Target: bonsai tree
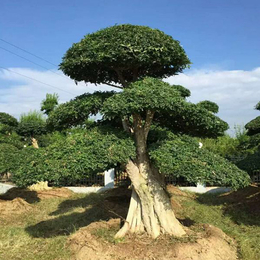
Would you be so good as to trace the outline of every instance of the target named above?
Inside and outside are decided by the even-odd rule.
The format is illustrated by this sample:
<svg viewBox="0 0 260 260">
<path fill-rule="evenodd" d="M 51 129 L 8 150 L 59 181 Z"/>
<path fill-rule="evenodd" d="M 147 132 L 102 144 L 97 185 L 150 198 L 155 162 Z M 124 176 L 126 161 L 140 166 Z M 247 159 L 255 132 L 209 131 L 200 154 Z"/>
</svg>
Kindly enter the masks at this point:
<svg viewBox="0 0 260 260">
<path fill-rule="evenodd" d="M 136 151 L 135 155 L 130 157 L 125 167 L 132 184 L 132 194 L 127 219 L 121 230 L 117 233 L 116 237 L 123 237 L 128 231 L 135 232 L 145 231 L 154 238 L 161 233 L 166 233 L 177 236 L 185 235 L 185 231 L 175 216 L 161 177 L 161 172 L 153 163 L 151 156 L 148 151 L 148 139 L 151 127 L 159 126 L 178 133 L 187 133 L 191 135 L 216 136 L 223 134 L 228 125 L 204 107 L 187 102 L 186 98 L 191 93 L 182 86 L 172 86 L 159 79 L 176 74 L 189 66 L 190 62 L 179 42 L 166 35 L 161 31 L 142 26 L 120 25 L 107 28 L 87 36 L 81 41 L 73 45 L 66 53 L 60 67 L 65 74 L 77 81 L 84 81 L 98 84 L 103 83 L 121 88 L 121 93 L 110 92 L 89 94 L 82 95 L 67 103 L 61 105 L 48 117 L 47 124 L 54 129 L 60 129 L 84 124 L 89 115 L 100 113 L 103 117 L 97 125 L 108 124 L 113 126 L 115 132 L 120 131 L 120 127 L 134 139 Z M 238 178 L 238 186 L 248 185 L 248 176 L 242 172 L 238 172 L 244 178 Z"/>
</svg>

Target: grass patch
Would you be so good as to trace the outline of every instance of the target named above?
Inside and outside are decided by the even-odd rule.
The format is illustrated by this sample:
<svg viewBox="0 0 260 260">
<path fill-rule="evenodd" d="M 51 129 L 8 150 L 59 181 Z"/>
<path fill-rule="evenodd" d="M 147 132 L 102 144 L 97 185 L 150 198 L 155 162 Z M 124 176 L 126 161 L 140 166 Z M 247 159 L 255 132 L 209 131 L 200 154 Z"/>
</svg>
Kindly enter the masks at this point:
<svg viewBox="0 0 260 260">
<path fill-rule="evenodd" d="M 44 199 L 31 204 L 32 208 L 27 212 L 20 215 L 13 215 L 7 218 L 0 215 L 0 260 L 64 260 L 71 259 L 71 253 L 65 245 L 69 236 L 80 228 L 86 226 L 95 221 L 103 220 L 106 221 L 112 217 L 116 217 L 108 212 L 103 205 L 108 206 L 108 202 L 103 194 L 75 195 L 68 198 L 56 198 Z M 236 240 L 238 244 L 240 257 L 245 260 L 260 260 L 260 222 L 259 215 L 255 215 L 247 212 L 241 205 L 237 207 L 233 204 L 222 198 L 215 195 L 185 196 L 176 195 L 176 199 L 182 206 L 176 214 L 185 220 L 182 222 L 186 225 L 189 224 L 191 229 L 199 232 L 201 227 L 200 223 L 207 223 L 218 227 Z M 93 230 L 93 234 L 108 243 L 112 243 L 125 242 L 115 240 L 114 236 L 117 231 L 116 228 L 107 229 L 105 228 L 98 228 Z M 172 244 L 180 242 L 195 242 L 196 236 L 183 239 L 169 238 Z M 112 197 L 118 208 L 127 207 L 128 202 Z"/>
<path fill-rule="evenodd" d="M 235 207 L 226 203 L 225 200 L 215 195 L 209 195 L 205 194 L 200 196 L 197 200 L 190 199 L 186 199 L 183 203 L 183 208 L 181 214 L 189 218 L 197 223 L 205 223 L 213 225 L 223 230 L 227 234 L 235 239 L 238 244 L 239 254 L 240 258 L 246 260 L 260 260 L 260 221 L 259 216 L 247 213 L 240 208 Z M 253 225 L 247 223 L 255 223 Z"/>
</svg>

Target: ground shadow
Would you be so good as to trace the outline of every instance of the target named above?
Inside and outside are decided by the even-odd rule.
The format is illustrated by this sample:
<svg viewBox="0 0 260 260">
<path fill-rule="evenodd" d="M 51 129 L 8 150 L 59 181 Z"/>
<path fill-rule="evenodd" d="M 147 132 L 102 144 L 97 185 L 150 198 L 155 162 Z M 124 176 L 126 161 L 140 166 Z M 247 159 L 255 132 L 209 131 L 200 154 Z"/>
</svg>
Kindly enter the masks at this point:
<svg viewBox="0 0 260 260">
<path fill-rule="evenodd" d="M 55 216 L 55 217 L 38 223 L 34 225 L 27 227 L 26 230 L 30 235 L 37 238 L 41 237 L 46 238 L 63 235 L 63 236 L 68 235 L 74 232 L 80 228 L 89 225 L 90 223 L 103 220 L 103 221 L 107 221 L 112 218 L 121 218 L 122 222 L 126 217 L 127 211 L 129 204 L 130 198 L 130 194 L 128 190 L 123 191 L 119 189 L 115 189 L 110 192 L 104 192 L 100 194 L 91 194 L 87 195 L 83 198 L 66 200 L 60 203 L 57 210 L 51 213 L 50 216 Z"/>
<path fill-rule="evenodd" d="M 14 188 L 9 189 L 7 192 L 1 195 L 0 194 L 0 199 L 3 200 L 12 200 L 19 197 L 20 198 L 24 199 L 26 202 L 31 203 L 39 202 L 40 200 L 36 191 L 32 191 L 24 189 L 22 189 L 14 187 Z"/>
<path fill-rule="evenodd" d="M 203 194 L 199 195 L 197 199 L 200 203 L 209 205 L 213 206 L 220 205 L 223 207 L 224 214 L 230 217 L 236 224 L 255 225 L 260 226 L 260 187 L 254 186 L 252 185 L 240 190 L 222 194 Z"/>
</svg>

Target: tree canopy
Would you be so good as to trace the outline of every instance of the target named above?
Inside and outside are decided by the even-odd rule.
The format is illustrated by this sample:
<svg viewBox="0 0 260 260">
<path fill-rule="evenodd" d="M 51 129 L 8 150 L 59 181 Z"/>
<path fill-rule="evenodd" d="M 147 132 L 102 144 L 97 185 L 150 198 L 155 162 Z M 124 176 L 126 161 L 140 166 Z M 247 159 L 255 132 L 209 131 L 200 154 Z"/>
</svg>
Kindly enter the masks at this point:
<svg viewBox="0 0 260 260">
<path fill-rule="evenodd" d="M 143 77 L 165 78 L 176 74 L 189 66 L 191 63 L 180 43 L 168 35 L 159 30 L 150 28 L 145 26 L 140 26 L 127 24 L 123 24 L 106 28 L 91 34 L 87 34 L 80 42 L 76 43 L 66 52 L 60 65 L 61 70 L 68 76 L 77 81 L 83 81 L 98 84 L 103 83 L 111 84 L 118 83 L 126 87 L 131 82 Z"/>
<path fill-rule="evenodd" d="M 13 131 L 17 128 L 18 124 L 18 123 L 17 119 L 10 115 L 6 113 L 2 112 L 0 112 L 0 133 L 5 134 L 9 133 Z"/>
</svg>

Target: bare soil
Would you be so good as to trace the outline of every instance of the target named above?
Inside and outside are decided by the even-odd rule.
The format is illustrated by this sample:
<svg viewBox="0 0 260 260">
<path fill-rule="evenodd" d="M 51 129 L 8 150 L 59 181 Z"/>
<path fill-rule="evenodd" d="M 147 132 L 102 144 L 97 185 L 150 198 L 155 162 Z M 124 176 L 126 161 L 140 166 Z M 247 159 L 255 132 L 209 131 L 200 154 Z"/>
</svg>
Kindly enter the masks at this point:
<svg viewBox="0 0 260 260">
<path fill-rule="evenodd" d="M 12 200 L 16 198 L 21 198 L 28 202 L 28 203 L 32 203 L 40 201 L 42 199 L 58 197 L 64 198 L 68 198 L 74 193 L 68 189 L 64 188 L 55 188 L 47 190 L 39 191 L 32 191 L 28 189 L 14 188 L 13 188 L 9 190 L 5 193 L 6 194 L 0 195 L 0 200 Z"/>
<path fill-rule="evenodd" d="M 79 229 L 76 233 L 69 237 L 67 245 L 71 250 L 73 254 L 73 260 L 128 260 L 132 259 L 147 260 L 167 260 L 171 259 L 180 260 L 237 260 L 237 249 L 234 241 L 218 228 L 208 225 L 201 225 L 195 228 L 200 232 L 196 232 L 189 228 L 185 227 L 188 236 L 179 239 L 167 236 L 161 236 L 155 240 L 144 234 L 131 234 L 126 236 L 123 240 L 119 241 L 113 240 L 109 242 L 106 238 L 106 234 L 110 234 L 118 230 L 122 224 L 122 218 L 112 219 L 106 222 L 104 221 L 94 222 L 86 227 Z M 118 213 L 120 208 L 122 216 L 125 216 L 131 193 L 129 190 L 121 189 L 114 189 L 106 193 L 105 206 Z M 187 197 L 195 199 L 196 195 L 184 192 L 173 186 L 169 185 L 166 189 L 171 196 L 171 202 L 177 216 L 182 207 L 180 202 Z M 186 226 L 190 226 L 194 223 L 189 223 L 188 219 L 182 219 L 180 215 L 180 221 Z"/>
<path fill-rule="evenodd" d="M 114 219 L 107 222 L 95 222 L 86 227 L 82 228 L 68 239 L 68 245 L 74 254 L 74 260 L 129 260 L 133 259 L 146 260 L 167 260 L 171 259 L 180 260 L 237 260 L 237 252 L 236 247 L 232 239 L 228 237 L 218 228 L 208 225 L 204 225 L 204 231 L 188 237 L 179 240 L 166 236 L 162 236 L 155 240 L 145 235 L 128 235 L 124 240 L 119 243 L 110 243 L 95 235 L 96 230 L 100 230 L 119 228 L 120 219 Z"/>
<path fill-rule="evenodd" d="M 10 201 L 0 200 L 0 209 L 1 217 L 7 217 L 9 216 L 21 214 L 30 210 L 31 209 L 31 205 L 21 198 L 16 198 Z"/>
</svg>

